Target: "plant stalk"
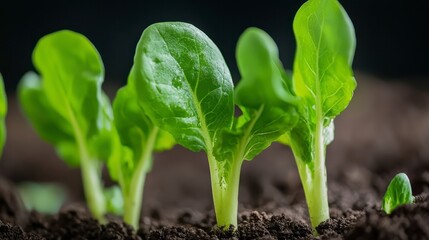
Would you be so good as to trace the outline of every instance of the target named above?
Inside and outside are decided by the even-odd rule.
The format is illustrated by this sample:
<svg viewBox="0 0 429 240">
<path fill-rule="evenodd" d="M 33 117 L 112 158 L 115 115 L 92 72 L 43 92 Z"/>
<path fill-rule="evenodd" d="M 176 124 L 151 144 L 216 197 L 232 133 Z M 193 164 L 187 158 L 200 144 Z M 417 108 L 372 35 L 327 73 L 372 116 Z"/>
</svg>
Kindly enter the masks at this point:
<svg viewBox="0 0 429 240">
<path fill-rule="evenodd" d="M 238 196 L 240 177 L 241 166 L 242 160 L 235 160 L 231 167 L 232 167 L 230 174 L 228 179 L 223 180 L 221 177 L 216 160 L 212 154 L 208 154 L 211 180 L 212 190 L 217 226 L 224 230 L 228 229 L 232 225 L 235 229 L 237 226 L 238 202 Z"/>
<path fill-rule="evenodd" d="M 146 142 L 143 146 L 143 152 L 136 169 L 133 173 L 131 181 L 130 186 L 126 191 L 123 187 L 124 203 L 124 221 L 134 227 L 134 229 L 138 229 L 141 211 L 143 195 L 144 185 L 147 173 L 152 160 L 152 154 L 159 129 L 160 128 L 154 127 L 150 133 Z"/>
<path fill-rule="evenodd" d="M 103 190 L 103 186 L 101 180 L 101 168 L 96 160 L 89 158 L 87 154 L 81 153 L 81 163 L 83 187 L 89 210 L 94 217 L 101 223 L 105 222 L 104 216 L 106 209 L 105 200 Z M 83 152 L 82 148 L 81 152 Z"/>
<path fill-rule="evenodd" d="M 317 124 L 316 128 L 313 149 L 313 154 L 314 158 L 310 163 L 306 163 L 294 152 L 296 162 L 303 187 L 310 217 L 311 224 L 313 230 L 313 234 L 317 235 L 316 227 L 322 222 L 329 219 L 329 212 L 327 184 L 327 176 L 325 164 L 325 151 L 326 147 L 324 143 L 323 132 L 323 124 Z"/>
<path fill-rule="evenodd" d="M 97 160 L 90 157 L 88 151 L 86 147 L 87 145 L 83 136 L 76 118 L 69 104 L 66 105 L 74 132 L 75 138 L 78 145 L 80 157 L 80 162 L 82 179 L 84 192 L 87 203 L 92 216 L 97 219 L 101 223 L 105 223 L 104 215 L 106 211 L 106 204 L 104 195 L 103 188 L 101 173 L 101 165 Z"/>
<path fill-rule="evenodd" d="M 128 195 L 124 197 L 124 221 L 129 224 L 135 229 L 138 229 L 139 220 L 141 209 L 143 194 L 144 185 L 146 176 L 146 172 L 137 169 L 133 177 Z"/>
</svg>

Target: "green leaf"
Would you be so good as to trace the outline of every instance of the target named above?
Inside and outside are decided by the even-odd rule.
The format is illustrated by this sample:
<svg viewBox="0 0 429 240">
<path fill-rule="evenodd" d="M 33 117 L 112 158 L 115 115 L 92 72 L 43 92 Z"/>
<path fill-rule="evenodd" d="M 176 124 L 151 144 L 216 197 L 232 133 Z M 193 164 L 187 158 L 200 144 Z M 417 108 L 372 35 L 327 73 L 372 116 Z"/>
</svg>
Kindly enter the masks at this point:
<svg viewBox="0 0 429 240">
<path fill-rule="evenodd" d="M 4 89 L 4 85 L 2 76 L 0 73 L 0 156 L 2 153 L 6 138 L 6 130 L 5 119 L 7 111 L 7 97 Z"/>
<path fill-rule="evenodd" d="M 38 42 L 33 53 L 33 61 L 36 68 L 43 78 L 43 86 L 47 99 L 55 110 L 66 119 L 70 119 L 74 114 L 81 130 L 86 138 L 99 131 L 99 120 L 101 113 L 100 103 L 102 102 L 101 85 L 104 78 L 104 68 L 100 57 L 97 51 L 87 38 L 80 34 L 67 30 L 63 30 L 45 36 Z"/>
<path fill-rule="evenodd" d="M 158 151 L 168 150 L 174 146 L 175 142 L 172 136 L 168 133 L 164 131 L 159 131 L 149 118 L 145 115 L 144 111 L 140 107 L 137 102 L 137 96 L 133 88 L 129 85 L 118 90 L 113 104 L 113 108 L 115 119 L 115 124 L 122 148 L 120 155 L 120 157 L 113 158 L 112 161 L 120 161 L 120 163 L 110 164 L 112 167 L 111 172 L 118 172 L 118 165 L 122 169 L 124 178 L 126 178 L 130 181 L 138 164 L 138 162 L 142 160 L 144 152 L 147 151 L 152 155 L 152 149 L 147 149 L 148 145 L 148 139 L 152 131 L 157 131 L 157 136 L 153 146 L 153 150 Z M 145 166 L 144 172 L 148 173 L 152 165 L 152 162 L 148 162 Z M 132 73 L 129 77 L 132 78 Z"/>
<path fill-rule="evenodd" d="M 138 45 L 134 61 L 135 79 L 135 88 L 139 102 L 149 117 L 161 128 L 172 134 L 178 143 L 193 151 L 198 151 L 202 150 L 211 151 L 215 137 L 221 129 L 231 127 L 233 115 L 233 86 L 231 76 L 224 60 L 219 50 L 211 40 L 201 31 L 190 24 L 177 22 L 153 24 L 144 31 Z"/>
<path fill-rule="evenodd" d="M 215 154 L 217 161 L 222 161 L 226 169 L 230 169 L 230 164 L 234 161 L 251 160 L 258 155 L 264 150 L 270 146 L 272 142 L 276 140 L 295 125 L 298 116 L 292 106 L 287 112 L 283 109 L 275 107 L 265 107 L 263 105 L 258 109 L 254 109 L 242 107 L 243 115 L 238 118 L 231 130 L 224 130 L 220 136 L 217 139 L 215 146 Z M 228 178 L 229 171 L 225 171 L 225 177 Z"/>
<path fill-rule="evenodd" d="M 299 159 L 307 163 L 311 163 L 315 156 L 316 128 L 321 128 L 324 145 L 328 145 L 334 138 L 334 128 L 333 119 L 347 107 L 352 97 L 356 84 L 351 67 L 355 46 L 354 28 L 347 14 L 337 0 L 308 0 L 297 12 L 293 25 L 297 43 L 297 51 L 294 62 L 293 81 L 294 93 L 303 100 L 299 108 L 299 121 L 295 128 L 288 133 L 292 148 Z"/>
<path fill-rule="evenodd" d="M 42 82 L 39 76 L 33 72 L 27 72 L 22 78 L 18 86 L 18 95 L 21 106 L 28 119 L 41 138 L 54 145 L 60 157 L 73 166 L 79 165 L 79 160 L 80 162 L 77 146 L 73 134 L 73 130 L 69 124 L 62 124 L 68 121 L 62 116 L 52 109 L 51 105 L 48 101 L 42 87 Z"/>
<path fill-rule="evenodd" d="M 104 77 L 104 68 L 98 53 L 93 45 L 83 35 L 70 31 L 64 30 L 44 36 L 37 44 L 33 54 L 33 59 L 36 69 L 41 73 L 41 79 L 35 73 L 30 73 L 24 76 L 19 88 L 20 101 L 24 111 L 41 137 L 55 146 L 57 150 L 68 163 L 72 165 L 78 164 L 79 152 L 85 148 L 86 153 L 95 157 L 101 157 L 105 159 L 109 154 L 109 148 L 104 147 L 108 141 L 112 118 L 112 112 L 109 101 L 100 88 Z"/>
<path fill-rule="evenodd" d="M 355 48 L 355 36 L 353 26 L 349 18 L 344 10 L 337 0 L 309 0 L 300 8 L 295 17 L 293 27 L 297 43 L 297 51 L 294 63 L 294 70 L 293 75 L 295 90 L 296 94 L 304 99 L 309 107 L 321 112 L 322 119 L 335 117 L 345 109 L 351 100 L 356 84 L 351 67 Z M 312 114 L 314 119 L 316 114 Z"/>
<path fill-rule="evenodd" d="M 414 198 L 412 194 L 412 190 L 410 182 L 406 174 L 404 173 L 399 173 L 393 178 L 388 187 L 384 196 L 382 203 L 382 208 L 387 214 L 391 214 L 398 206 L 407 204 L 411 204 L 414 200 Z"/>
<path fill-rule="evenodd" d="M 237 45 L 237 51 L 236 55 L 240 73 L 242 77 L 236 89 L 235 96 L 236 102 L 240 107 L 242 114 L 235 122 L 232 128 L 224 130 L 222 135 L 218 138 L 215 147 L 216 158 L 225 161 L 226 169 L 234 161 L 250 160 L 259 154 L 287 131 L 288 131 L 295 125 L 298 118 L 295 107 L 298 99 L 292 95 L 288 87 L 290 82 L 281 66 L 276 45 L 269 35 L 265 32 L 256 28 L 249 28 L 241 35 Z"/>
<path fill-rule="evenodd" d="M 122 144 L 132 150 L 133 154 L 133 159 L 136 163 L 141 158 L 147 138 L 147 136 L 154 126 L 152 123 L 142 111 L 137 103 L 137 98 L 133 90 L 129 86 L 119 89 L 113 103 L 113 107 L 115 119 L 115 124 Z"/>
<path fill-rule="evenodd" d="M 282 67 L 278 54 L 278 48 L 274 41 L 267 33 L 260 29 L 256 28 L 248 28 L 240 37 L 237 46 L 236 55 L 238 67 L 241 75 L 240 83 L 236 88 L 236 100 L 237 104 L 249 107 L 257 108 L 262 104 L 273 106 L 281 106 L 295 102 L 297 102 L 297 98 L 293 96 L 288 88 L 288 84 L 284 85 L 284 81 L 287 76 Z"/>
</svg>

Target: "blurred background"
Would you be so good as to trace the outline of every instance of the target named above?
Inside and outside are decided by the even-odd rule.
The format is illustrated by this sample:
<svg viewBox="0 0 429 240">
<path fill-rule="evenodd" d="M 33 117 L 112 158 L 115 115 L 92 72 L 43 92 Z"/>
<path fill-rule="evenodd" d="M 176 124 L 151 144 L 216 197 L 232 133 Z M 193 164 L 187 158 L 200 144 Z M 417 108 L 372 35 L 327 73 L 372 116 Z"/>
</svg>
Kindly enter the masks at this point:
<svg viewBox="0 0 429 240">
<path fill-rule="evenodd" d="M 273 37 L 279 46 L 282 59 L 286 67 L 290 68 L 293 60 L 295 45 L 292 29 L 293 18 L 298 8 L 305 1 L 299 0 L 286 0 L 280 1 L 268 0 L 251 3 L 247 1 L 182 1 L 162 0 L 150 1 L 146 0 L 136 1 L 86 1 L 82 0 L 64 1 L 44 0 L 40 1 L 3 1 L 0 10 L 0 71 L 4 77 L 8 88 L 13 90 L 17 82 L 26 71 L 33 69 L 31 62 L 31 53 L 38 39 L 46 34 L 62 29 L 70 29 L 82 33 L 90 39 L 99 51 L 105 64 L 107 82 L 125 83 L 132 61 L 136 44 L 144 28 L 153 23 L 163 21 L 183 21 L 192 23 L 205 32 L 218 46 L 224 55 L 235 79 L 238 79 L 234 55 L 236 42 L 239 36 L 247 27 L 252 26 L 263 28 Z M 376 1 L 366 0 L 359 1 L 343 0 L 341 2 L 354 23 L 358 42 L 354 65 L 355 69 L 371 73 L 380 76 L 393 79 L 407 77 L 407 81 L 418 81 L 419 77 L 428 76 L 429 36 L 429 2 L 425 0 L 380 0 Z"/>
<path fill-rule="evenodd" d="M 136 44 L 144 28 L 153 23 L 163 21 L 181 21 L 190 22 L 205 32 L 218 46 L 223 53 L 235 81 L 240 80 L 234 58 L 235 47 L 238 37 L 247 27 L 254 26 L 262 28 L 272 36 L 279 46 L 281 58 L 286 68 L 291 68 L 294 55 L 295 43 L 292 28 L 293 17 L 303 1 L 228 1 L 86 1 L 82 0 L 66 1 L 2 1 L 0 9 L 0 71 L 4 78 L 9 97 L 8 130 L 8 139 L 0 166 L 0 175 L 18 183 L 24 181 L 61 182 L 67 187 L 72 202 L 83 199 L 78 169 L 69 168 L 57 158 L 52 148 L 37 137 L 23 117 L 15 100 L 15 87 L 22 75 L 29 70 L 34 70 L 31 60 L 31 53 L 37 41 L 46 34 L 62 29 L 69 29 L 82 33 L 90 39 L 99 51 L 104 62 L 106 75 L 105 87 L 112 97 L 116 89 L 125 83 L 132 61 Z M 362 187 L 356 180 L 365 177 L 374 166 L 382 169 L 389 168 L 392 173 L 398 170 L 396 163 L 406 161 L 411 158 L 417 160 L 416 168 L 428 169 L 429 149 L 429 83 L 429 1 L 425 0 L 360 0 L 341 0 L 354 25 L 357 37 L 357 46 L 354 63 L 358 85 L 355 96 L 349 108 L 336 121 L 336 139 L 328 151 L 328 172 L 331 179 L 342 179 L 357 188 Z M 192 153 L 177 147 L 172 152 L 156 155 L 153 171 L 148 178 L 144 201 L 146 206 L 181 207 L 211 206 L 207 161 L 204 155 Z M 254 199 L 256 195 L 266 198 L 279 195 L 299 184 L 295 166 L 288 148 L 276 144 L 251 163 L 244 163 L 242 178 L 243 186 L 240 193 L 241 200 Z M 375 181 L 369 177 L 366 184 L 384 188 L 385 180 Z M 345 166 L 356 166 L 356 172 L 336 171 Z M 429 182 L 429 172 L 423 172 L 423 181 Z M 267 182 L 273 189 L 262 187 Z M 177 204 L 177 199 L 184 200 Z M 389 161 L 387 165 L 382 161 Z"/>
</svg>

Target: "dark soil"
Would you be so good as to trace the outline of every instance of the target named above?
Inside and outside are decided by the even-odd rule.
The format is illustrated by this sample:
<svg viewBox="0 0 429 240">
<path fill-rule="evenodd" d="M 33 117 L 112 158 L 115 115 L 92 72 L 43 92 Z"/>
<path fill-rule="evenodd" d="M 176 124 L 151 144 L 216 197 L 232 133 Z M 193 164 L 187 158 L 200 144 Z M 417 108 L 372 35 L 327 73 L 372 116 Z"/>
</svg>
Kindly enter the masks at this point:
<svg viewBox="0 0 429 240">
<path fill-rule="evenodd" d="M 244 239 L 404 239 L 429 239 L 429 94 L 399 84 L 389 85 L 376 81 L 360 81 L 358 90 L 350 107 L 336 122 L 336 140 L 328 147 L 327 160 L 330 212 L 331 218 L 317 227 L 319 236 L 313 237 L 307 214 L 305 200 L 290 150 L 286 147 L 275 144 L 252 162 L 244 162 L 241 177 L 239 207 L 239 225 L 237 231 L 222 231 L 214 227 L 215 218 L 213 213 L 207 162 L 203 154 L 195 154 L 178 147 L 169 152 L 156 155 L 153 170 L 147 179 L 140 227 L 136 232 L 116 217 L 110 215 L 108 224 L 101 225 L 91 218 L 83 207 L 79 176 L 77 171 L 70 171 L 64 166 L 57 166 L 59 161 L 48 147 L 31 136 L 16 138 L 16 145 L 29 151 L 13 151 L 13 137 L 6 147 L 5 158 L 0 166 L 0 173 L 3 177 L 0 181 L 0 239 Z M 57 215 L 47 215 L 25 210 L 13 184 L 3 178 L 16 182 L 25 180 L 42 181 L 60 181 L 68 187 L 71 199 Z M 390 216 L 380 211 L 381 199 L 391 178 L 398 172 L 408 173 L 416 197 L 414 204 L 397 208 Z M 24 126 L 14 126 L 20 121 L 18 117 L 9 121 L 14 128 L 8 133 L 19 132 Z M 30 157 L 31 146 L 37 146 L 34 155 L 41 156 L 41 162 L 36 164 Z M 18 164 L 31 167 L 19 168 Z M 10 111 L 15 111 L 12 104 Z"/>
</svg>

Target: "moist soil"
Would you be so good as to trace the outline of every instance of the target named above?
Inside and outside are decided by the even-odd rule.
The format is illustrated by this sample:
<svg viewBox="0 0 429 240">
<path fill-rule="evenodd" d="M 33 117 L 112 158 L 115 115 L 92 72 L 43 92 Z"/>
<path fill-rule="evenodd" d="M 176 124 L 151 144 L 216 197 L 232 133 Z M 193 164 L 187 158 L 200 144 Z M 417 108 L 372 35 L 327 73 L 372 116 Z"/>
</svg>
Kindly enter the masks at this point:
<svg viewBox="0 0 429 240">
<path fill-rule="evenodd" d="M 251 162 L 244 161 L 240 181 L 238 230 L 220 230 L 215 227 L 215 217 L 213 212 L 207 162 L 203 154 L 195 154 L 178 147 L 168 152 L 156 155 L 153 168 L 146 181 L 142 216 L 139 229 L 135 231 L 115 216 L 108 216 L 107 224 L 100 224 L 90 217 L 84 206 L 78 170 L 70 171 L 66 166 L 60 166 L 50 147 L 38 142 L 34 136 L 16 138 L 18 148 L 13 147 L 14 137 L 10 136 L 0 168 L 0 239 L 241 239 L 401 239 L 429 239 L 429 94 L 423 90 L 418 90 L 398 84 L 386 84 L 382 82 L 361 80 L 357 91 L 349 109 L 336 120 L 336 138 L 327 150 L 327 161 L 330 219 L 317 226 L 318 237 L 313 236 L 309 221 L 304 196 L 291 152 L 287 147 L 275 144 Z M 26 210 L 16 190 L 15 184 L 28 179 L 35 181 L 62 181 L 69 190 L 70 199 L 56 215 L 50 215 Z M 415 203 L 397 208 L 390 216 L 380 210 L 380 203 L 389 182 L 398 172 L 405 172 L 409 177 L 416 197 Z M 9 107 L 9 123 L 17 124 L 24 120 L 14 116 L 14 102 Z M 12 125 L 10 133 L 30 130 L 23 125 Z M 36 153 L 30 154 L 32 145 Z M 29 166 L 24 168 L 14 165 Z M 32 158 L 39 156 L 41 160 Z M 18 151 L 22 148 L 28 151 Z"/>
</svg>

